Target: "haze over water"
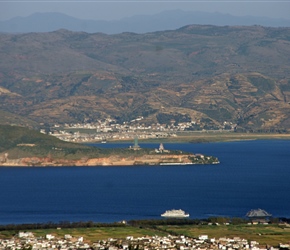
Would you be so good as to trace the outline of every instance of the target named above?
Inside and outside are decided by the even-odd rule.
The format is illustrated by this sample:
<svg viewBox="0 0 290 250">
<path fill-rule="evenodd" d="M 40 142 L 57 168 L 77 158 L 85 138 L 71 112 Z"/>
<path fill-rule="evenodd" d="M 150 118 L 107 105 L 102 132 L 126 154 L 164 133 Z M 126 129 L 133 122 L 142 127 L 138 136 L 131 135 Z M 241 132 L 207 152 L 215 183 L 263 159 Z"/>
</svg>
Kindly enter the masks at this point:
<svg viewBox="0 0 290 250">
<path fill-rule="evenodd" d="M 262 141 L 250 141 L 221 143 L 191 144 L 187 143 L 179 144 L 172 143 L 164 144 L 166 149 L 179 149 L 190 152 L 217 156 L 222 163 L 215 165 L 173 166 L 104 167 L 75 167 L 37 168 L 0 168 L 0 224 L 14 224 L 42 222 L 79 221 L 110 222 L 135 219 L 159 219 L 161 213 L 169 209 L 182 209 L 189 213 L 191 218 L 206 218 L 210 216 L 244 217 L 249 210 L 259 208 L 264 209 L 275 217 L 290 217 L 290 198 L 289 194 L 290 186 L 290 141 L 284 140 L 266 140 Z M 130 144 L 108 144 L 96 145 L 104 147 L 126 147 Z M 159 144 L 141 144 L 141 147 L 157 148 Z"/>
</svg>

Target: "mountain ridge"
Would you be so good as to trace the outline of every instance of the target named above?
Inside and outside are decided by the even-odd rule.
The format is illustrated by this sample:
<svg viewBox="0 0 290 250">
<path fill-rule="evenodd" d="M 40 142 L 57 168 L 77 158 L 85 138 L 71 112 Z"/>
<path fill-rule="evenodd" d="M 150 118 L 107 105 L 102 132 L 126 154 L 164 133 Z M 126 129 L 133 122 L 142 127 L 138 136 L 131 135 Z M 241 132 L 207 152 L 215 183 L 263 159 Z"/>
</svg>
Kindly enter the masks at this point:
<svg viewBox="0 0 290 250">
<path fill-rule="evenodd" d="M 224 26 L 240 26 L 259 25 L 273 27 L 290 27 L 290 20 L 286 19 L 246 16 L 233 16 L 229 14 L 224 14 L 217 12 L 212 13 L 195 11 L 171 10 L 152 15 L 138 15 L 110 21 L 80 19 L 62 13 L 54 12 L 35 13 L 25 17 L 17 17 L 4 21 L 0 21 L 0 32 L 13 33 L 44 32 L 51 32 L 60 29 L 67 29 L 73 31 L 82 31 L 90 33 L 95 33 L 99 32 L 109 34 L 116 34 L 124 32 L 144 33 L 167 30 L 173 30 L 189 24 L 211 25 Z"/>
</svg>

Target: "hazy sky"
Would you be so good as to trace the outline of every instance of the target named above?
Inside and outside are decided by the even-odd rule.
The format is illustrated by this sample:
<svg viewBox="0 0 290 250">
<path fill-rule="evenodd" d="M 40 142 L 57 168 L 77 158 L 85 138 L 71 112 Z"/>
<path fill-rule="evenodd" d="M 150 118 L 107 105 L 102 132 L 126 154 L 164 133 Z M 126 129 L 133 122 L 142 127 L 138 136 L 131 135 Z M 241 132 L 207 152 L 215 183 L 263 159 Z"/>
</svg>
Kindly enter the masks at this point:
<svg viewBox="0 0 290 250">
<path fill-rule="evenodd" d="M 173 10 L 177 9 L 193 11 L 215 12 L 226 13 L 237 16 L 243 16 L 248 15 L 290 19 L 290 0 L 278 1 L 246 0 L 228 1 L 230 0 L 216 1 L 218 0 L 204 1 L 187 0 L 181 1 L 168 1 L 162 0 L 158 1 L 148 0 L 136 0 L 132 1 L 114 0 L 83 0 L 85 1 L 64 0 L 0 0 L 0 20 L 6 20 L 18 16 L 27 16 L 36 12 L 59 12 L 82 19 L 109 20 L 116 20 L 124 17 L 128 17 L 141 14 L 155 14 L 167 10 Z"/>
</svg>

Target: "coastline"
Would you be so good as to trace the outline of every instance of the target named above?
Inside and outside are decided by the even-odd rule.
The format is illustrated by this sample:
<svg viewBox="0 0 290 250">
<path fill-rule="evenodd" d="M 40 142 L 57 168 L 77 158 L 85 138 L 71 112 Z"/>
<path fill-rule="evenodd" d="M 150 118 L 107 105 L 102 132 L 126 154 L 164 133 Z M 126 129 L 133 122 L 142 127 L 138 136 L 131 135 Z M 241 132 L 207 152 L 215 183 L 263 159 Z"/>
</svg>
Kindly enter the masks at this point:
<svg viewBox="0 0 290 250">
<path fill-rule="evenodd" d="M 239 141 L 262 140 L 290 140 L 290 134 L 272 134 L 250 133 L 243 133 L 225 132 L 215 131 L 217 132 L 209 131 L 207 132 L 183 132 L 179 133 L 176 137 L 156 138 L 144 139 L 138 139 L 140 143 L 158 143 L 162 142 L 171 143 L 204 143 L 225 142 Z M 119 139 L 107 139 L 107 143 L 131 143 L 133 140 L 123 139 L 125 140 Z M 100 143 L 100 141 L 93 141 L 92 143 Z"/>
<path fill-rule="evenodd" d="M 206 156 L 199 154 L 196 155 L 192 154 L 146 154 L 142 156 L 132 156 L 126 157 L 118 155 L 114 155 L 107 157 L 94 158 L 75 160 L 57 159 L 35 157 L 31 157 L 16 159 L 8 159 L 4 162 L 0 163 L 0 167 L 67 167 L 71 166 L 82 167 L 96 167 L 101 166 L 105 167 L 116 166 L 142 166 L 147 165 L 151 166 L 174 165 L 185 165 L 208 164 L 218 164 L 219 160 L 215 157 L 211 156 Z"/>
<path fill-rule="evenodd" d="M 95 157 L 91 155 L 90 157 L 85 155 L 78 159 L 60 158 L 33 156 L 22 156 L 22 158 L 14 159 L 7 159 L 3 161 L 4 157 L 0 163 L 0 167 L 57 167 L 76 166 L 80 167 L 84 166 L 127 166 L 150 165 L 183 165 L 206 164 L 218 164 L 219 160 L 212 156 L 203 158 L 202 154 L 198 160 L 194 154 L 188 153 L 179 153 L 173 152 L 161 153 L 146 153 L 136 156 L 132 150 L 132 154 L 122 155 L 112 153 L 106 156 Z M 223 132 L 192 132 L 190 133 L 179 133 L 176 137 L 170 138 L 140 139 L 139 143 L 207 143 L 230 142 L 264 140 L 290 140 L 290 134 L 252 134 Z M 107 140 L 108 143 L 131 143 L 131 141 L 125 140 Z M 89 144 L 99 143 L 97 142 L 89 142 Z"/>
</svg>

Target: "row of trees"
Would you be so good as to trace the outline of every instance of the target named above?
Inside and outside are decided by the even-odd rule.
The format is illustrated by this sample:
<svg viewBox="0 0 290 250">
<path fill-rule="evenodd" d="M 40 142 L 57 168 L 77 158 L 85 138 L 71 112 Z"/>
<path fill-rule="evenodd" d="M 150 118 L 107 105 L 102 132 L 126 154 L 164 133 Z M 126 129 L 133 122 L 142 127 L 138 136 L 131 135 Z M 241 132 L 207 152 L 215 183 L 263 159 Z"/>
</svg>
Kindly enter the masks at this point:
<svg viewBox="0 0 290 250">
<path fill-rule="evenodd" d="M 61 228 L 81 228 L 104 227 L 123 227 L 128 226 L 141 227 L 153 227 L 165 225 L 206 225 L 210 223 L 214 225 L 221 224 L 230 223 L 235 225 L 248 223 L 249 219 L 245 218 L 241 218 L 235 217 L 231 218 L 227 217 L 211 217 L 206 219 L 174 219 L 176 218 L 168 219 L 163 219 L 135 220 L 131 220 L 126 223 L 121 222 L 107 223 L 102 223 L 90 221 L 85 222 L 81 221 L 77 222 L 62 221 L 58 223 L 53 222 L 29 224 L 16 224 L 0 225 L 0 231 L 12 230 L 16 231 L 23 230 L 48 229 Z M 270 218 L 268 222 L 273 224 L 283 222 L 290 223 L 290 218 Z"/>
</svg>

